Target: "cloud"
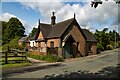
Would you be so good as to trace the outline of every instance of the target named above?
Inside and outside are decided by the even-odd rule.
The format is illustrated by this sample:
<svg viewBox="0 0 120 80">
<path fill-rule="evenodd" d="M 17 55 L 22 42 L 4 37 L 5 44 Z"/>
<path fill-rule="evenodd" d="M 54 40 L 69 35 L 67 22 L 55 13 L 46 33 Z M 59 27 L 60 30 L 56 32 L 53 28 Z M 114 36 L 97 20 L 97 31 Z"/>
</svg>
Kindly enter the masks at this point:
<svg viewBox="0 0 120 80">
<path fill-rule="evenodd" d="M 0 21 L 4 21 L 8 22 L 11 17 L 15 17 L 19 19 L 25 28 L 26 32 L 24 33 L 27 34 L 31 32 L 29 31 L 32 27 L 31 26 L 27 24 L 27 22 L 16 16 L 12 14 L 8 13 L 2 13 L 2 15 L 0 15 Z"/>
<path fill-rule="evenodd" d="M 86 4 L 83 6 L 79 5 L 81 4 L 74 4 L 72 5 L 68 4 L 70 3 L 66 4 L 61 1 L 61 2 L 34 2 L 33 3 L 29 2 L 21 2 L 21 4 L 27 8 L 29 8 L 39 12 L 42 17 L 42 20 L 40 21 L 50 23 L 50 18 L 52 10 L 53 11 L 57 11 L 56 15 L 57 19 L 57 23 L 58 22 L 71 18 L 73 18 L 75 12 L 77 20 L 81 26 L 83 25 L 90 26 L 87 28 L 93 27 L 92 24 L 96 23 L 100 25 L 105 25 L 109 24 L 110 20 L 112 25 L 113 23 L 114 25 L 118 23 L 118 6 L 114 3 L 116 2 L 108 2 L 108 1 L 106 2 L 103 0 L 101 1 L 103 1 L 105 2 L 101 5 L 98 5 L 98 7 L 96 9 L 90 6 L 90 1 Z"/>
<path fill-rule="evenodd" d="M 8 20 L 12 17 L 16 17 L 16 16 L 9 13 L 2 13 L 4 14 L 0 15 L 0 21 L 10 21 Z"/>
</svg>

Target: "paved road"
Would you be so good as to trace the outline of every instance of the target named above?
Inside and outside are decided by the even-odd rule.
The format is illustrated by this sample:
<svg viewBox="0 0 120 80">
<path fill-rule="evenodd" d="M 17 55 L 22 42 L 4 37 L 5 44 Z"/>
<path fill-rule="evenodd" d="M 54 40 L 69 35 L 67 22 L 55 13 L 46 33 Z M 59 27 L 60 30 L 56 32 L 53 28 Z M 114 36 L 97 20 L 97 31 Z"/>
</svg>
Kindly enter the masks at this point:
<svg viewBox="0 0 120 80">
<path fill-rule="evenodd" d="M 119 53 L 118 49 L 114 50 L 113 50 L 105 52 L 102 53 L 97 55 L 85 57 L 84 58 L 80 58 L 73 60 L 68 60 L 62 63 L 60 67 L 60 64 L 59 66 L 55 66 L 50 68 L 47 68 L 31 72 L 22 73 L 20 74 L 15 74 L 8 77 L 10 78 L 41 78 L 47 75 L 51 75 L 54 74 L 56 75 L 64 73 L 66 71 L 70 72 L 74 72 L 80 70 L 92 72 L 94 73 L 102 69 L 102 68 L 109 67 L 113 67 L 117 66 L 118 62 L 118 51 Z"/>
</svg>

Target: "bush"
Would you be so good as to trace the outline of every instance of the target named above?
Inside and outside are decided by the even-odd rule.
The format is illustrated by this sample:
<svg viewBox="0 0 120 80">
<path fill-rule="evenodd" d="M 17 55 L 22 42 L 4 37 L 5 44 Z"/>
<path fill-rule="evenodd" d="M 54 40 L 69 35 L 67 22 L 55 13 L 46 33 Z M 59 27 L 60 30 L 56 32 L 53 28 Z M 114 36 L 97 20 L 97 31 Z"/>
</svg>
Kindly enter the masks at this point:
<svg viewBox="0 0 120 80">
<path fill-rule="evenodd" d="M 11 50 L 11 48 L 14 49 L 18 48 L 18 43 L 19 37 L 15 37 L 15 38 L 11 40 L 8 44 L 4 44 L 2 47 L 3 52 L 4 51 L 7 51 L 8 49 L 8 45 Z"/>
<path fill-rule="evenodd" d="M 112 50 L 113 49 L 113 45 L 109 44 L 110 45 L 107 45 L 106 49 L 108 50 Z"/>
<path fill-rule="evenodd" d="M 104 49 L 103 45 L 98 43 L 97 46 L 98 52 L 100 50 L 101 51 L 105 50 Z"/>
<path fill-rule="evenodd" d="M 59 62 L 63 61 L 63 58 L 57 57 L 59 56 L 55 56 L 48 54 L 50 55 L 41 55 L 33 54 L 29 52 L 28 55 L 30 57 L 35 59 L 48 61 L 51 62 Z"/>
</svg>

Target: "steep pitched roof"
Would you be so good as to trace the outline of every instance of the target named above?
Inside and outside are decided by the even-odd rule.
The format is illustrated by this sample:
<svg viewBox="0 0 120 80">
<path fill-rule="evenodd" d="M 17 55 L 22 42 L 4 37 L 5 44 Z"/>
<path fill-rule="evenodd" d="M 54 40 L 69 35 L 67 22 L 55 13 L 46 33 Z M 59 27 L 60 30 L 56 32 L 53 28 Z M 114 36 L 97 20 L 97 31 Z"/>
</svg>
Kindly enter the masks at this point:
<svg viewBox="0 0 120 80">
<path fill-rule="evenodd" d="M 52 27 L 50 24 L 48 24 L 40 23 L 40 30 L 42 33 L 44 38 L 46 38 L 51 31 Z"/>
<path fill-rule="evenodd" d="M 93 42 L 97 42 L 97 41 L 94 36 L 89 30 L 83 29 L 82 30 L 86 38 L 86 41 Z"/>
<path fill-rule="evenodd" d="M 74 18 L 70 19 L 69 19 L 58 23 L 54 25 L 41 23 L 40 24 L 39 26 L 40 30 L 38 30 L 38 33 L 41 31 L 43 35 L 44 38 L 52 38 L 61 37 L 61 36 L 72 22 L 76 19 Z M 91 32 L 85 29 L 80 29 L 80 30 L 82 33 L 86 41 L 94 42 L 98 42 L 97 41 Z"/>
<path fill-rule="evenodd" d="M 69 19 L 58 23 L 53 26 L 52 27 L 50 32 L 48 36 L 46 37 L 49 38 L 60 37 L 68 27 L 72 22 L 74 19 L 74 18 L 70 19 Z"/>
<path fill-rule="evenodd" d="M 29 40 L 27 36 L 21 38 L 20 37 L 19 42 L 29 42 Z"/>
</svg>

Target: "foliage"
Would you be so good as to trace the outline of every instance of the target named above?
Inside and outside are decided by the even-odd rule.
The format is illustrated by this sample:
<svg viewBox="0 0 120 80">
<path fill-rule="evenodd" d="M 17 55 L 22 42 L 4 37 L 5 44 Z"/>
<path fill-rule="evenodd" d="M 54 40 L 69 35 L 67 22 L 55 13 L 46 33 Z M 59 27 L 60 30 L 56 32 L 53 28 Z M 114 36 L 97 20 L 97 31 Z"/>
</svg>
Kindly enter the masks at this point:
<svg viewBox="0 0 120 80">
<path fill-rule="evenodd" d="M 38 29 L 37 28 L 33 28 L 30 34 L 29 33 L 29 37 L 33 37 L 35 33 L 36 33 Z"/>
<path fill-rule="evenodd" d="M 15 49 L 19 48 L 18 45 L 18 41 L 20 37 L 15 37 L 15 38 L 11 40 L 8 44 L 3 45 L 2 48 L 3 51 L 7 51 L 8 47 L 8 46 L 13 49 Z"/>
<path fill-rule="evenodd" d="M 101 0 L 93 0 L 95 1 L 91 1 L 91 7 L 97 8 L 96 7 L 99 5 L 97 4 L 102 4 L 104 2 Z M 113 0 L 116 4 L 120 4 L 120 0 Z M 104 0 L 107 1 L 109 0 Z"/>
<path fill-rule="evenodd" d="M 97 45 L 97 49 L 101 51 L 105 50 L 104 49 L 103 45 L 102 45 L 98 43 Z"/>
<path fill-rule="evenodd" d="M 50 55 L 41 55 L 33 54 L 29 52 L 28 55 L 30 57 L 35 59 L 48 61 L 51 62 L 59 62 L 63 61 L 63 58 L 62 58 L 55 56 L 48 54 Z"/>
<path fill-rule="evenodd" d="M 116 37 L 116 41 L 120 40 L 120 36 L 119 33 L 117 33 L 114 29 L 113 31 L 109 31 L 108 35 L 109 34 L 110 35 L 110 39 L 111 41 L 115 41 L 115 35 Z"/>
<path fill-rule="evenodd" d="M 114 48 L 114 46 L 120 47 L 118 41 L 119 43 L 120 37 L 119 32 L 118 34 L 115 30 L 111 31 L 108 32 L 108 28 L 105 28 L 101 31 L 96 30 L 95 34 L 94 32 L 95 38 L 96 38 L 98 42 L 97 46 L 98 50 L 102 51 L 105 50 L 109 50 Z M 115 33 L 116 35 L 116 39 L 117 43 L 115 45 Z"/>
<path fill-rule="evenodd" d="M 104 50 L 105 48 L 106 50 L 107 45 L 110 44 L 110 35 L 109 37 L 108 33 L 105 32 L 109 29 L 107 28 L 105 28 L 101 31 L 96 30 L 95 35 L 96 38 L 98 42 L 98 46 L 99 48 Z M 102 47 L 103 47 L 103 48 L 102 49 Z"/>
<path fill-rule="evenodd" d="M 8 43 L 17 36 L 22 37 L 24 36 L 25 30 L 25 29 L 22 23 L 16 18 L 12 17 L 13 18 L 10 18 L 8 22 L 6 22 L 2 21 L 2 36 L 3 44 L 2 42 L 3 45 Z"/>
<path fill-rule="evenodd" d="M 25 44 L 24 43 L 20 45 L 18 43 L 18 49 L 20 50 L 24 50 L 25 48 Z"/>
</svg>

